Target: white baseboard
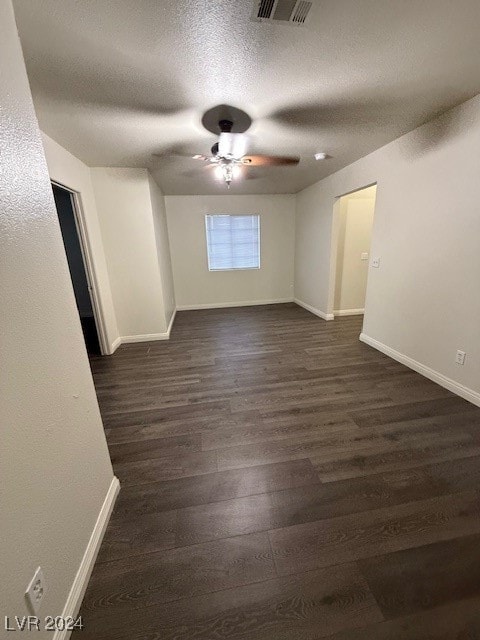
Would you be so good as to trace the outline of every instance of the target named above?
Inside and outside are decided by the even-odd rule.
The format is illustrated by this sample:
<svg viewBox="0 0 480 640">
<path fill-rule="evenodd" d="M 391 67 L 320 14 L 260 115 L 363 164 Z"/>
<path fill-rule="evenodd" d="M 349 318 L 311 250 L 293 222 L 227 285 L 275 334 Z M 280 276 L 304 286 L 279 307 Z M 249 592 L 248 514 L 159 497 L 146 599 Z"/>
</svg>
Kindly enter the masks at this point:
<svg viewBox="0 0 480 640">
<path fill-rule="evenodd" d="M 145 342 L 163 340 L 169 340 L 171 332 L 176 315 L 177 309 L 174 309 L 173 313 L 168 326 L 167 331 L 163 333 L 147 334 L 140 334 L 136 335 L 124 336 L 117 338 L 112 345 L 112 353 L 122 344 Z"/>
<path fill-rule="evenodd" d="M 111 482 L 86 549 L 82 559 L 65 604 L 62 615 L 63 618 L 70 617 L 75 618 L 80 608 L 100 547 L 102 541 L 120 488 L 120 484 L 118 478 L 114 477 Z M 53 640 L 68 640 L 72 631 L 65 630 L 54 632 Z"/>
<path fill-rule="evenodd" d="M 374 339 L 363 333 L 360 333 L 360 340 L 366 344 L 378 350 L 388 356 L 401 363 L 463 398 L 479 407 L 480 405 L 480 393 L 473 390 L 434 370 L 382 343 Z"/>
<path fill-rule="evenodd" d="M 132 335 L 128 336 L 122 336 L 121 339 L 122 344 L 126 344 L 133 343 L 154 341 L 165 340 L 169 340 L 169 334 L 166 332 L 163 333 L 145 334 Z"/>
<path fill-rule="evenodd" d="M 110 353 L 109 355 L 113 354 L 116 350 L 122 343 L 122 341 L 121 337 L 118 337 L 111 345 L 110 349 Z"/>
<path fill-rule="evenodd" d="M 169 338 L 173 325 L 176 315 L 177 311 L 176 307 L 173 311 L 170 321 L 167 328 L 167 334 Z"/>
<path fill-rule="evenodd" d="M 272 299 L 266 300 L 246 301 L 202 304 L 190 305 L 177 305 L 177 311 L 190 310 L 199 310 L 206 309 L 227 308 L 234 307 L 253 306 L 262 305 L 279 304 L 293 302 L 293 298 L 286 298 L 282 299 Z"/>
<path fill-rule="evenodd" d="M 333 311 L 334 316 L 346 316 L 359 315 L 363 315 L 364 313 L 364 308 L 359 308 L 357 309 L 334 310 L 334 313 Z"/>
<path fill-rule="evenodd" d="M 162 333 L 148 334 L 142 334 L 118 337 L 111 346 L 111 354 L 122 344 L 136 343 L 163 340 L 168 340 L 173 326 L 177 311 L 188 310 L 196 310 L 235 307 L 250 306 L 285 303 L 294 302 L 292 297 L 287 299 L 264 300 L 258 301 L 248 301 L 225 303 L 204 304 L 194 305 L 181 305 L 177 306 L 172 315 L 166 332 Z"/>
<path fill-rule="evenodd" d="M 294 301 L 296 304 L 302 307 L 317 316 L 327 321 L 334 320 L 334 314 L 328 314 L 307 304 L 300 300 L 295 298 Z"/>
</svg>

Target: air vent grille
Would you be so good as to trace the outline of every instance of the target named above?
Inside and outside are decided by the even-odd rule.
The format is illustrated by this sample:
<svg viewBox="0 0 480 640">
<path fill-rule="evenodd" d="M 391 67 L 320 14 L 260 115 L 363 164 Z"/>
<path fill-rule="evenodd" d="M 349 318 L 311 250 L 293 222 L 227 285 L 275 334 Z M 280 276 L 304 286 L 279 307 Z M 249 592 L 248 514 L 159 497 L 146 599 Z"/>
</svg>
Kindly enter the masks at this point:
<svg viewBox="0 0 480 640">
<path fill-rule="evenodd" d="M 275 11 L 273 15 L 273 20 L 289 21 L 292 14 L 295 8 L 297 0 L 283 0 L 280 2 L 278 2 Z"/>
<path fill-rule="evenodd" d="M 268 19 L 271 17 L 275 3 L 275 0 L 260 0 L 258 9 L 257 18 L 263 18 Z"/>
<path fill-rule="evenodd" d="M 292 17 L 292 21 L 296 23 L 304 24 L 307 18 L 312 6 L 312 2 L 304 0 L 300 0 L 297 5 L 294 12 Z"/>
<path fill-rule="evenodd" d="M 288 23 L 295 25 L 304 25 L 310 13 L 314 0 L 254 0 L 254 8 L 253 19 L 259 21 L 279 22 Z"/>
</svg>

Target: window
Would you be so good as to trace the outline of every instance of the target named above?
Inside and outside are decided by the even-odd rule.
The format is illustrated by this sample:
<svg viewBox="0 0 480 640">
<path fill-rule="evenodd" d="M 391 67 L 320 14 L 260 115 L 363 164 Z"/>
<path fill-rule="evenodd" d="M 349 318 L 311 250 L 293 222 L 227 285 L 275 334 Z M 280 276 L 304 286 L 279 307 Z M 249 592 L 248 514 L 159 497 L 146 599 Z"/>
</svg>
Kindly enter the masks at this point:
<svg viewBox="0 0 480 640">
<path fill-rule="evenodd" d="M 206 216 L 206 224 L 208 267 L 210 271 L 238 269 L 260 269 L 260 230 L 259 215 L 229 215 L 219 214 Z"/>
</svg>

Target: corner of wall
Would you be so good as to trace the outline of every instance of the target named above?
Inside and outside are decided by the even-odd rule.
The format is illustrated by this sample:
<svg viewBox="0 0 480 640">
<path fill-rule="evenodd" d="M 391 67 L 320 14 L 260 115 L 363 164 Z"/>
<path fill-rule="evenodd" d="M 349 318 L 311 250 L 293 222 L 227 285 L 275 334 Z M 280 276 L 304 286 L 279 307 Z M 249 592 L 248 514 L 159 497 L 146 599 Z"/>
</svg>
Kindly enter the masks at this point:
<svg viewBox="0 0 480 640">
<path fill-rule="evenodd" d="M 334 320 L 334 314 L 325 312 L 314 307 L 296 298 L 293 301 L 298 305 L 315 315 L 323 319 L 324 320 L 329 321 Z"/>
<path fill-rule="evenodd" d="M 153 174 L 149 170 L 148 177 L 153 220 L 155 232 L 155 240 L 158 264 L 162 288 L 162 293 L 165 322 L 168 335 L 173 321 L 176 309 L 176 304 L 171 255 L 165 197 L 161 188 Z"/>
<path fill-rule="evenodd" d="M 124 342 L 128 338 L 163 335 L 167 327 L 164 309 L 163 290 L 156 245 L 156 228 L 152 200 L 152 190 L 150 182 L 150 175 L 147 169 L 95 167 L 91 169 L 93 185 L 107 258 L 107 265 L 112 285 L 112 292 L 118 323 L 120 340 Z M 116 338 L 110 348 L 115 349 L 119 342 Z"/>
<path fill-rule="evenodd" d="M 51 180 L 76 193 L 78 198 L 78 213 L 81 219 L 81 225 L 84 229 L 86 241 L 84 248 L 91 267 L 95 299 L 101 325 L 101 341 L 107 355 L 111 353 L 112 344 L 118 338 L 119 334 L 110 278 L 106 261 L 105 246 L 99 218 L 97 202 L 93 185 L 91 169 L 78 158 L 46 134 L 40 131 L 44 151 Z"/>
</svg>

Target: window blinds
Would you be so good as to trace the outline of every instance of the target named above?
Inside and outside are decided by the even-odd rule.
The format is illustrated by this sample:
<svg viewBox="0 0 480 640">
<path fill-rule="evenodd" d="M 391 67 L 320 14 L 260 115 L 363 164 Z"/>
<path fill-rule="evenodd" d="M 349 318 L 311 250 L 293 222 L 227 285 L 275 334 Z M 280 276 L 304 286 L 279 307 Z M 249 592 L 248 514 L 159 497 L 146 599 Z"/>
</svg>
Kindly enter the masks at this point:
<svg viewBox="0 0 480 640">
<path fill-rule="evenodd" d="M 206 216 L 206 224 L 208 267 L 210 271 L 219 270 L 242 269 L 260 269 L 259 215 L 229 215 L 217 214 Z"/>
</svg>

